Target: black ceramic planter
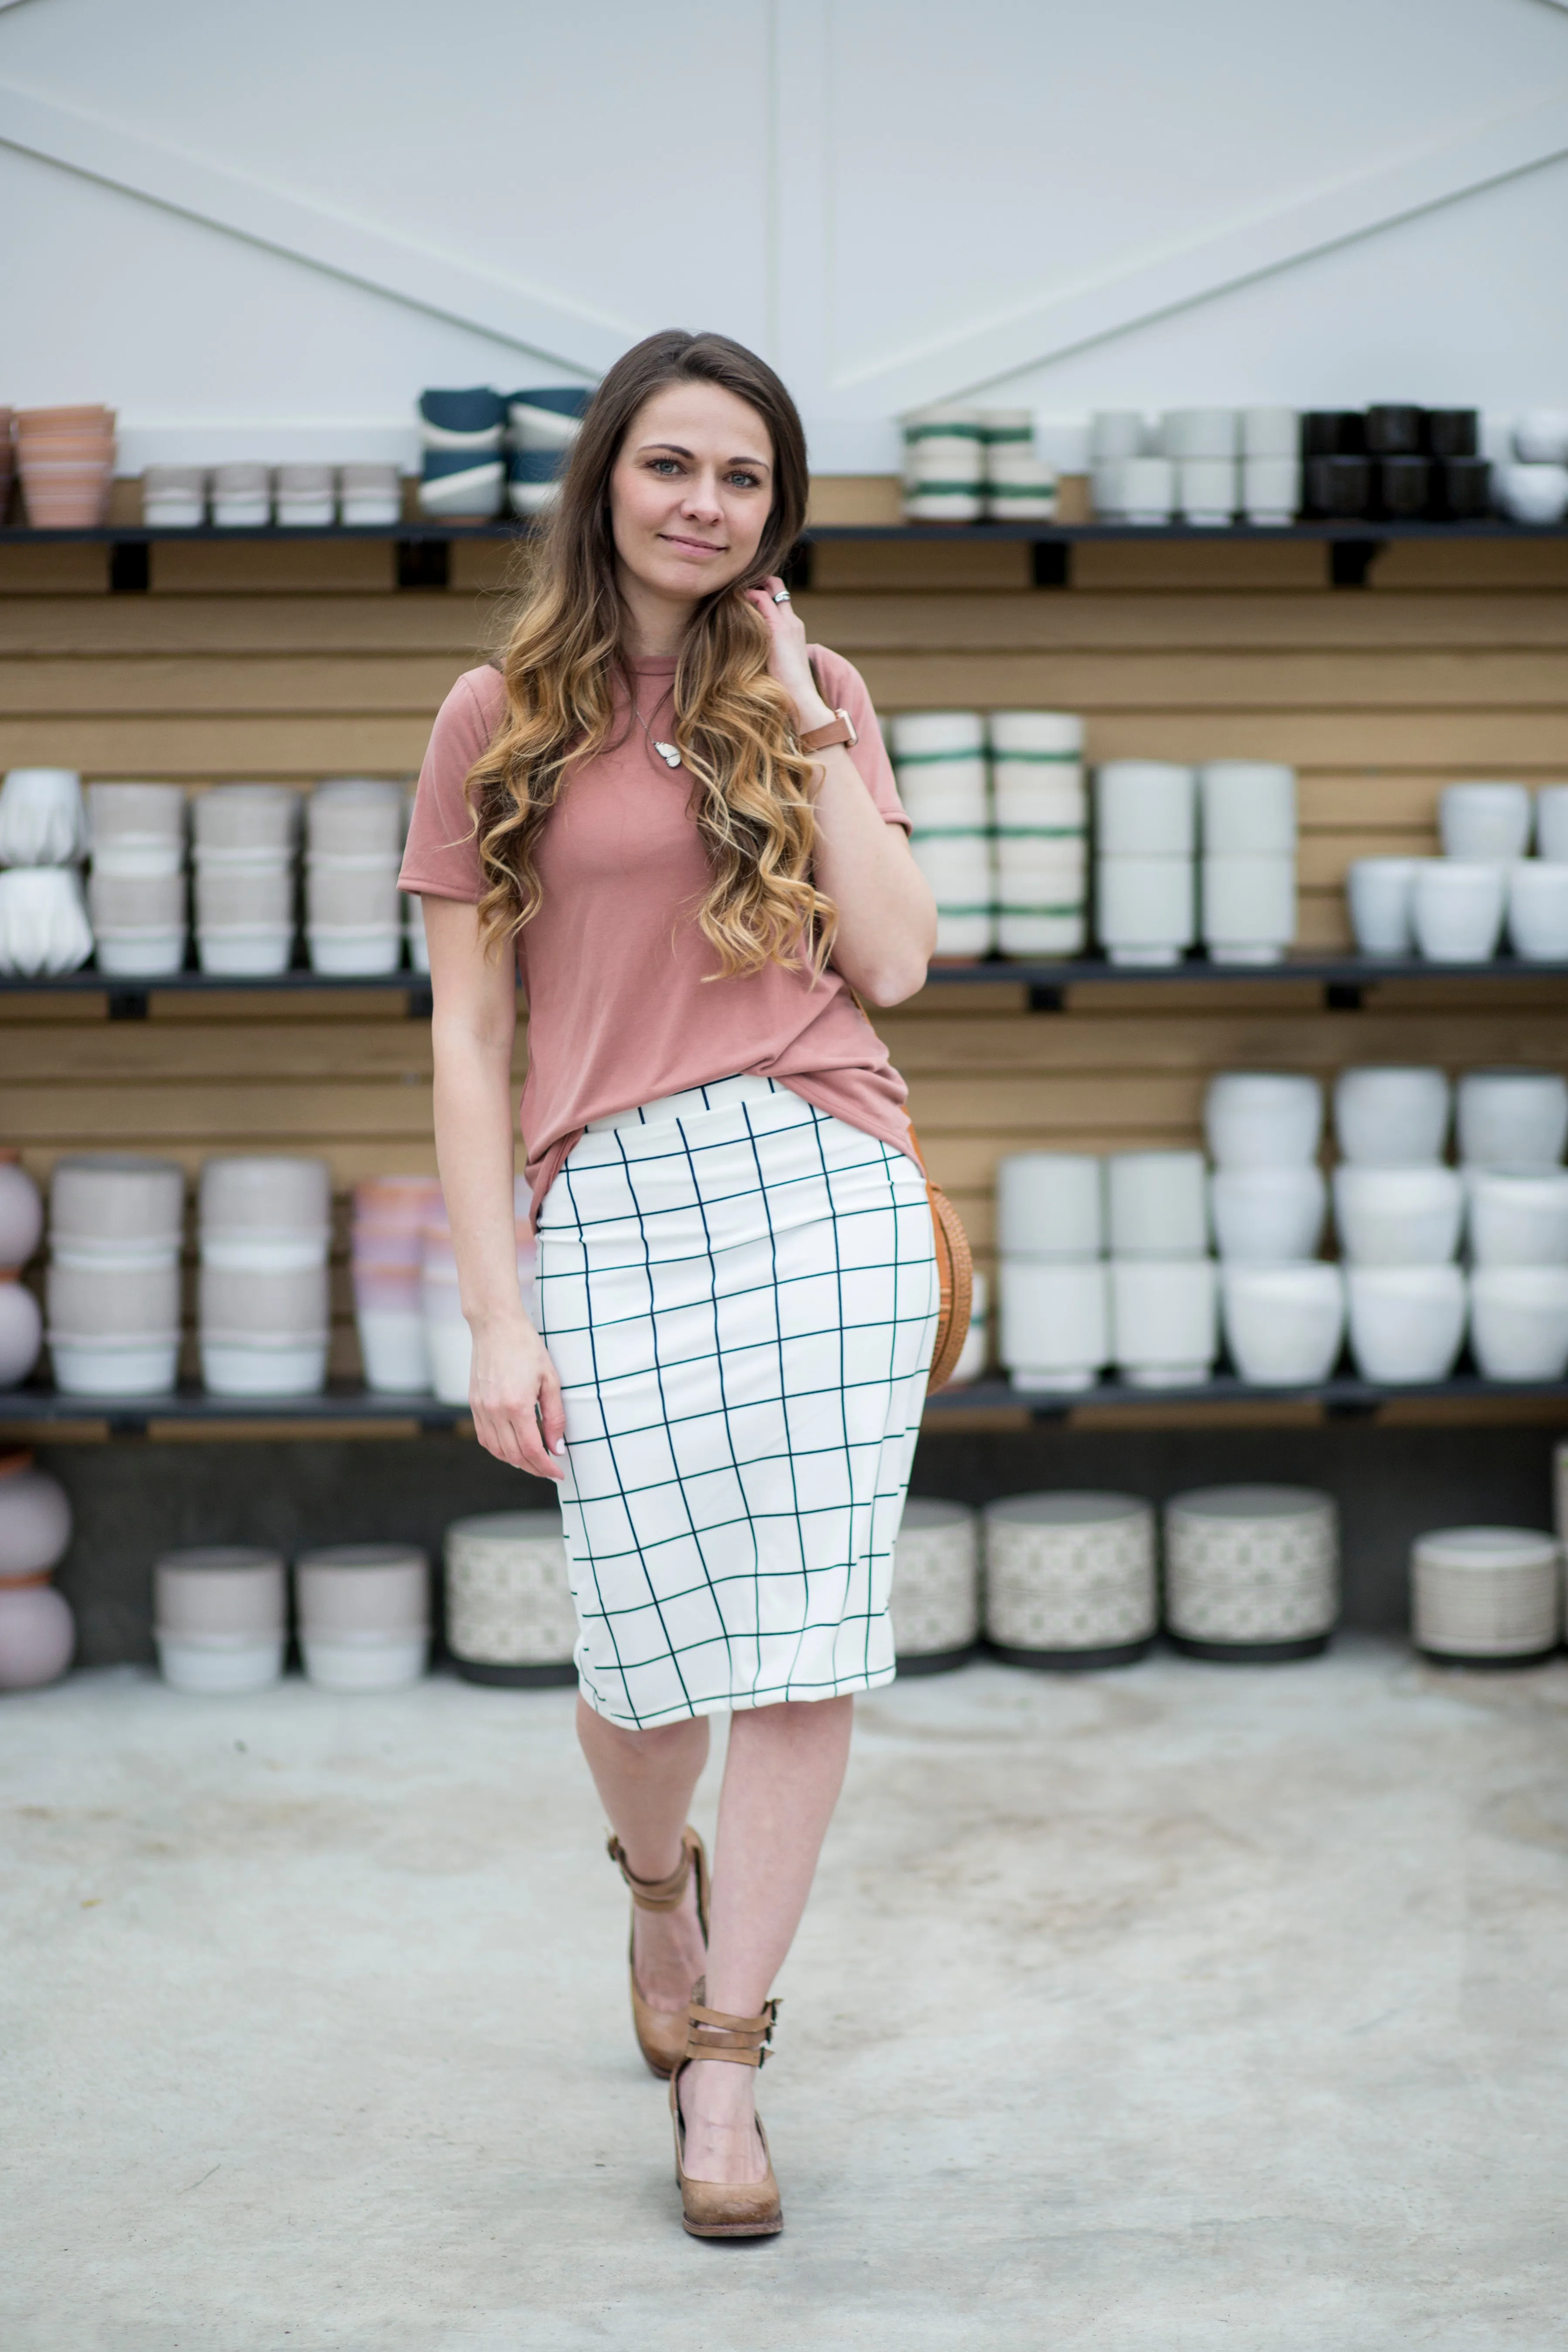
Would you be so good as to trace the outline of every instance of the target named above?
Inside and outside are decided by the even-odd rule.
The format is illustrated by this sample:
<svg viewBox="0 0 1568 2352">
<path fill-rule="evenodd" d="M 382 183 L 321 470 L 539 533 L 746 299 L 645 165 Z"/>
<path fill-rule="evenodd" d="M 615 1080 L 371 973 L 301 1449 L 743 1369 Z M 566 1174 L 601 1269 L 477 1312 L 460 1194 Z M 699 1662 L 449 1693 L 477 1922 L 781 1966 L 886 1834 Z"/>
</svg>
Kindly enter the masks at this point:
<svg viewBox="0 0 1568 2352">
<path fill-rule="evenodd" d="M 1426 412 L 1416 405 L 1390 404 L 1370 406 L 1366 413 L 1366 450 L 1376 457 L 1415 456 L 1426 452 Z"/>
<path fill-rule="evenodd" d="M 576 1665 L 569 1662 L 538 1664 L 497 1664 L 462 1659 L 454 1655 L 450 1662 L 460 1677 L 477 1684 L 507 1688 L 534 1688 L 564 1686 L 577 1682 Z"/>
<path fill-rule="evenodd" d="M 1199 1639 L 1167 1632 L 1166 1637 L 1173 1648 L 1186 1655 L 1208 1662 L 1240 1664 L 1287 1663 L 1314 1657 L 1325 1653 L 1332 1637 L 1331 1633 L 1287 1641 L 1236 1643 Z"/>
<path fill-rule="evenodd" d="M 1052 1650 L 1018 1648 L 989 1642 L 984 1645 L 989 1654 L 1002 1663 L 1040 1671 L 1068 1673 L 1097 1671 L 1133 1664 L 1147 1655 L 1154 1642 L 1152 1635 L 1135 1642 L 1090 1650 Z"/>
<path fill-rule="evenodd" d="M 936 1675 L 953 1671 L 970 1663 L 978 1654 L 979 1643 L 971 1643 L 963 1647 L 948 1651 L 910 1654 L 900 1654 L 896 1657 L 898 1678 Z"/>
</svg>

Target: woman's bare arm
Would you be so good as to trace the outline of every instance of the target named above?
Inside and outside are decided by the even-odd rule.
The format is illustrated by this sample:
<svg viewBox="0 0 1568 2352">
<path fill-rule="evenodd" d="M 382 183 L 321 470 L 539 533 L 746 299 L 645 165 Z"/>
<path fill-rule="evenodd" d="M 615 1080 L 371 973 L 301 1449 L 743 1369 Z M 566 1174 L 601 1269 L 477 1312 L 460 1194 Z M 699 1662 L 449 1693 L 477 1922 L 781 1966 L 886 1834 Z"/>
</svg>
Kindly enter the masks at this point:
<svg viewBox="0 0 1568 2352">
<path fill-rule="evenodd" d="M 516 977 L 510 951 L 489 958 L 480 947 L 477 908 L 463 902 L 427 897 L 422 900 L 433 988 L 434 1114 L 438 1166 L 454 1241 L 462 1309 L 473 1337 L 470 1401 L 477 1437 L 486 1451 L 537 1476 L 562 1479 L 564 1421 L 558 1380 L 542 1340 L 524 1312 L 517 1276 L 510 1061 L 515 1030 Z"/>
</svg>

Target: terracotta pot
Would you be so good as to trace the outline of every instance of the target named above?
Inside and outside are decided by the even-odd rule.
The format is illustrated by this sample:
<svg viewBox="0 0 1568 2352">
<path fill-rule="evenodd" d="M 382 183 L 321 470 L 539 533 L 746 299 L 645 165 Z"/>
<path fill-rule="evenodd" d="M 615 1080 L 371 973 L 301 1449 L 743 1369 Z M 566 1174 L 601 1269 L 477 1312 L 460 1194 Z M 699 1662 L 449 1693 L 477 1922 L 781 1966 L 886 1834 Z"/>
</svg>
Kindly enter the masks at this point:
<svg viewBox="0 0 1568 2352">
<path fill-rule="evenodd" d="M 116 411 L 98 405 L 77 405 L 30 409 L 15 412 L 15 425 L 18 438 L 25 439 L 36 432 L 82 431 L 113 433 L 116 422 Z"/>
<path fill-rule="evenodd" d="M 113 464 L 116 446 L 114 436 L 101 433 L 73 432 L 34 436 L 20 446 L 20 465 L 25 474 L 40 464 L 94 462 Z"/>
<path fill-rule="evenodd" d="M 23 480 L 27 520 L 32 527 L 41 529 L 94 528 L 102 523 L 107 511 L 111 477 L 107 467 L 88 469 L 69 479 L 42 484 Z"/>
</svg>

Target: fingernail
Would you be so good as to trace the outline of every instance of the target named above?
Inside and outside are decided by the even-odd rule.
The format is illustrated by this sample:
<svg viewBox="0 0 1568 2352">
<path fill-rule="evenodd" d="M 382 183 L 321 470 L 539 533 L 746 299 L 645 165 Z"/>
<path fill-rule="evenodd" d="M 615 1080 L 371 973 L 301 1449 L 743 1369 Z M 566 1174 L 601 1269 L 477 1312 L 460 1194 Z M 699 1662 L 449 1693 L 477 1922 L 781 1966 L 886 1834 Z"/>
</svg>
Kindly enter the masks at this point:
<svg viewBox="0 0 1568 2352">
<path fill-rule="evenodd" d="M 566 1447 L 564 1438 L 557 1440 L 552 1450 L 557 1454 L 565 1454 Z"/>
</svg>

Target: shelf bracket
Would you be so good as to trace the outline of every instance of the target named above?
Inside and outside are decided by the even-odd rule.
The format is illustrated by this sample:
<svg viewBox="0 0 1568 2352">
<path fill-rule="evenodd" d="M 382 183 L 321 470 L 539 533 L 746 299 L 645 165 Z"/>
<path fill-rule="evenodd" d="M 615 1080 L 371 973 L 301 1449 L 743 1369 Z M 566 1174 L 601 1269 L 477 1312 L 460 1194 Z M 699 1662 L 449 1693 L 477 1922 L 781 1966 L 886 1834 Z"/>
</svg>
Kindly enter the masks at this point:
<svg viewBox="0 0 1568 2352">
<path fill-rule="evenodd" d="M 109 589 L 115 593 L 144 593 L 150 591 L 150 543 L 145 541 L 123 541 L 110 545 Z"/>
<path fill-rule="evenodd" d="M 147 990 L 112 988 L 108 992 L 107 1014 L 110 1021 L 146 1020 L 149 1016 L 150 998 Z"/>
<path fill-rule="evenodd" d="M 405 1014 L 410 1019 L 430 1019 L 433 1014 L 433 991 L 429 984 L 408 987 L 405 999 Z"/>
<path fill-rule="evenodd" d="M 449 585 L 450 567 L 450 541 L 438 539 L 396 541 L 396 581 L 399 591 L 446 591 Z"/>
<path fill-rule="evenodd" d="M 1363 1008 L 1363 985 L 1358 982 L 1330 982 L 1325 984 L 1324 993 L 1325 1010 L 1336 1013 L 1358 1012 Z"/>
<path fill-rule="evenodd" d="M 1066 1010 L 1066 990 L 1063 986 L 1050 983 L 1031 983 L 1028 988 L 1027 1009 L 1033 1013 L 1063 1013 Z"/>
<path fill-rule="evenodd" d="M 1045 590 L 1066 590 L 1071 587 L 1072 543 L 1067 540 L 1035 541 L 1031 547 L 1032 583 L 1035 588 Z"/>
<path fill-rule="evenodd" d="M 1330 541 L 1330 584 L 1336 589 L 1365 589 L 1369 584 L 1372 567 L 1385 550 L 1386 541 L 1376 538 Z"/>
</svg>

